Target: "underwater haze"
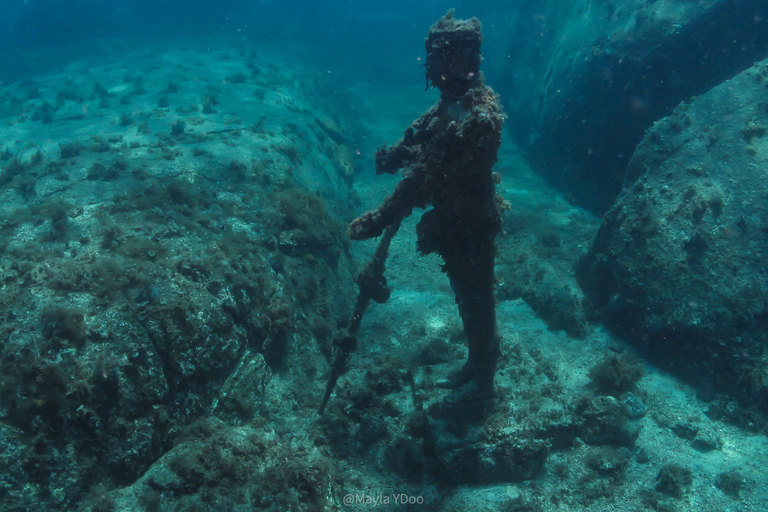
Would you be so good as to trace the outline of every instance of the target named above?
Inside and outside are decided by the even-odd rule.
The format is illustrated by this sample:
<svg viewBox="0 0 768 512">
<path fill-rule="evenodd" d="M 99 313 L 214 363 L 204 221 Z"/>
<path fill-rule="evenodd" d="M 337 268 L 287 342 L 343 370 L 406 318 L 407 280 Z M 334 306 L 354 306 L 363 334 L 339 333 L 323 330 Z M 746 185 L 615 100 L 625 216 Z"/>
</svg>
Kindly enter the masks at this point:
<svg viewBox="0 0 768 512">
<path fill-rule="evenodd" d="M 114 2 L 100 2 L 95 0 L 47 1 L 4 2 L 0 36 L 3 52 L 7 56 L 0 70 L 6 81 L 36 63 L 27 61 L 24 56 L 31 50 L 64 46 L 73 52 L 93 50 L 99 40 L 118 38 L 129 44 L 143 44 L 154 41 L 219 37 L 299 46 L 321 66 L 356 67 L 359 73 L 386 77 L 389 73 L 381 67 L 381 59 L 392 53 L 412 57 L 420 52 L 425 28 L 450 8 L 456 8 L 461 15 L 463 6 L 434 0 L 415 3 L 397 0 L 389 2 L 353 1 L 330 4 L 308 0 L 275 1 L 183 2 L 130 1 Z M 492 3 L 477 2 L 466 14 L 480 16 L 491 9 Z"/>
<path fill-rule="evenodd" d="M 217 2 L 188 1 L 0 0 L 0 512 L 42 511 L 516 511 L 768 511 L 768 180 L 768 2 L 761 0 L 565 0 L 448 2 L 266 0 Z"/>
</svg>

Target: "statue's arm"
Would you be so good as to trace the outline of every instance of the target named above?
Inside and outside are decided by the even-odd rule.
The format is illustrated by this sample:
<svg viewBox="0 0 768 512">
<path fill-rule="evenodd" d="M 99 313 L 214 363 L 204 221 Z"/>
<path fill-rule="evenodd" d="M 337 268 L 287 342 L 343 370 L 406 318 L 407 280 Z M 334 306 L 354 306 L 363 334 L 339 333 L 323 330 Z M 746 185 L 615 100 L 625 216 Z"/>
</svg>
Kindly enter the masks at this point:
<svg viewBox="0 0 768 512">
<path fill-rule="evenodd" d="M 436 109 L 432 107 L 406 129 L 401 140 L 389 147 L 381 147 L 376 151 L 375 158 L 376 174 L 386 173 L 391 174 L 396 174 L 398 170 L 418 161 L 425 146 L 432 137 L 432 133 L 427 129 L 436 115 Z"/>
<path fill-rule="evenodd" d="M 392 195 L 388 197 L 380 207 L 365 213 L 353 221 L 348 227 L 348 234 L 352 240 L 362 240 L 380 236 L 386 227 L 400 221 L 409 215 L 414 208 L 419 207 L 424 208 L 429 203 L 430 193 L 425 174 L 418 164 L 410 169 L 396 187 Z"/>
</svg>

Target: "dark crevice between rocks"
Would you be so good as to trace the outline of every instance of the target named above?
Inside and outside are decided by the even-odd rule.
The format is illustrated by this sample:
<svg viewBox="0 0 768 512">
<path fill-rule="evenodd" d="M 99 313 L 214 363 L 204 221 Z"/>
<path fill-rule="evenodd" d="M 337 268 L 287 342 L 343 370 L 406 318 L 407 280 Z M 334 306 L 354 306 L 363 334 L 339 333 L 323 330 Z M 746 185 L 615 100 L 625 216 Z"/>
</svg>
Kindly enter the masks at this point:
<svg viewBox="0 0 768 512">
<path fill-rule="evenodd" d="M 684 25 L 672 29 L 657 41 L 645 37 L 626 45 L 596 44 L 594 54 L 582 71 L 568 71 L 569 83 L 556 84 L 563 94 L 553 94 L 532 128 L 540 133 L 531 144 L 529 131 L 520 142 L 526 147 L 532 166 L 558 188 L 566 191 L 570 201 L 597 212 L 605 212 L 620 193 L 627 164 L 644 133 L 655 121 L 669 114 L 676 105 L 734 76 L 768 54 L 768 7 L 762 0 L 734 0 L 720 3 Z M 552 89 L 544 82 L 540 87 Z"/>
</svg>

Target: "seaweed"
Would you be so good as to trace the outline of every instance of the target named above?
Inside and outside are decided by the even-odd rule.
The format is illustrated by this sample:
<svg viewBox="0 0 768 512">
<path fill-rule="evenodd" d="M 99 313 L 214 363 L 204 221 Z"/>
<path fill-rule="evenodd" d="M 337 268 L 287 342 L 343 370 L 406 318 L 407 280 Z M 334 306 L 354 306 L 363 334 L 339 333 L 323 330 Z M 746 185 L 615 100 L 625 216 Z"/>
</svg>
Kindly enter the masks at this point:
<svg viewBox="0 0 768 512">
<path fill-rule="evenodd" d="M 11 182 L 15 178 L 23 174 L 27 168 L 27 165 L 21 162 L 19 158 L 13 157 L 6 166 L 4 166 L 0 175 L 0 186 L 3 186 Z"/>
<path fill-rule="evenodd" d="M 238 72 L 232 75 L 225 77 L 225 81 L 229 83 L 239 84 L 244 83 L 247 81 L 247 76 L 241 71 Z"/>
<path fill-rule="evenodd" d="M 202 100 L 201 105 L 201 109 L 203 113 L 208 114 L 216 113 L 218 111 L 213 107 L 219 103 L 216 97 L 212 95 L 206 95 Z"/>
<path fill-rule="evenodd" d="M 746 485 L 746 479 L 738 470 L 731 470 L 718 474 L 715 480 L 715 486 L 728 496 L 734 499 L 739 499 L 741 491 L 745 489 Z"/>
<path fill-rule="evenodd" d="M 44 241 L 53 242 L 66 242 L 69 238 L 68 234 L 70 225 L 69 222 L 69 213 L 72 207 L 67 203 L 60 200 L 52 200 L 42 207 L 49 217 L 50 221 L 50 229 L 44 237 Z"/>
<path fill-rule="evenodd" d="M 56 108 L 48 102 L 44 101 L 40 106 L 38 112 L 34 113 L 32 119 L 35 120 L 40 120 L 44 124 L 48 124 L 53 121 Z"/>
<path fill-rule="evenodd" d="M 127 113 L 123 112 L 124 113 L 120 113 L 120 115 L 119 122 L 120 126 L 126 127 L 132 124 L 133 122 L 131 118 Z"/>
<path fill-rule="evenodd" d="M 78 141 L 74 141 L 70 143 L 59 143 L 60 155 L 62 159 L 69 159 L 78 156 L 83 149 L 83 145 Z"/>
<path fill-rule="evenodd" d="M 171 81 L 169 81 L 163 90 L 163 91 L 166 95 L 168 94 L 172 94 L 176 93 L 180 90 L 179 86 L 175 83 Z"/>
<path fill-rule="evenodd" d="M 605 394 L 616 396 L 622 393 L 635 389 L 637 382 L 644 376 L 644 371 L 641 365 L 635 360 L 624 354 L 608 354 L 590 370 L 589 375 L 591 382 L 598 391 Z"/>
<path fill-rule="evenodd" d="M 98 82 L 94 84 L 93 91 L 93 96 L 101 99 L 105 99 L 110 97 L 111 95 L 105 87 L 100 83 Z"/>
<path fill-rule="evenodd" d="M 663 466 L 660 470 L 656 478 L 655 490 L 661 493 L 672 497 L 678 499 L 682 498 L 686 489 L 690 487 L 693 482 L 692 471 L 688 468 L 675 463 L 671 463 Z"/>
<path fill-rule="evenodd" d="M 171 135 L 174 136 L 178 136 L 184 134 L 185 128 L 185 122 L 182 120 L 175 120 L 171 126 Z"/>
<path fill-rule="evenodd" d="M 146 92 L 146 88 L 144 80 L 140 75 L 132 80 L 133 86 L 132 95 L 137 96 L 142 95 Z"/>
<path fill-rule="evenodd" d="M 84 312 L 78 309 L 68 308 L 60 306 L 49 306 L 41 313 L 41 324 L 43 336 L 50 342 L 56 342 L 57 346 L 60 341 L 69 342 L 76 346 L 82 346 L 86 339 L 87 331 L 85 323 L 85 316 Z"/>
</svg>

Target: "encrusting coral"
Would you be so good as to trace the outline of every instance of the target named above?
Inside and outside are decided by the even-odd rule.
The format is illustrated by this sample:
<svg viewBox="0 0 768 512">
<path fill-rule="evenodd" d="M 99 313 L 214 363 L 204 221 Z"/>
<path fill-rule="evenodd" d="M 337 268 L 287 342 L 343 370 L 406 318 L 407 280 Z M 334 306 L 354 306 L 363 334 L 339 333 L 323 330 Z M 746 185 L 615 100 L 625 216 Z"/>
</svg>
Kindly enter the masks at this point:
<svg viewBox="0 0 768 512">
<path fill-rule="evenodd" d="M 408 127 L 400 141 L 388 148 L 380 148 L 376 154 L 376 173 L 392 173 L 404 168 L 404 175 L 391 196 L 377 209 L 366 213 L 351 223 L 347 231 L 352 239 L 361 240 L 379 236 L 387 227 L 398 223 L 416 208 L 433 207 L 421 217 L 417 227 L 418 248 L 423 254 L 438 253 L 444 260 L 443 270 L 447 273 L 454 291 L 469 345 L 469 358 L 464 368 L 442 384 L 446 387 L 457 387 L 474 382 L 481 394 L 492 394 L 494 373 L 499 352 L 500 339 L 497 329 L 493 288 L 495 247 L 494 240 L 501 227 L 501 202 L 495 193 L 496 181 L 492 171 L 501 141 L 501 131 L 504 118 L 496 94 L 486 85 L 480 71 L 482 34 L 481 24 L 478 19 L 456 20 L 450 11 L 431 27 L 426 40 L 426 83 L 440 89 L 441 96 L 438 102 Z"/>
</svg>

